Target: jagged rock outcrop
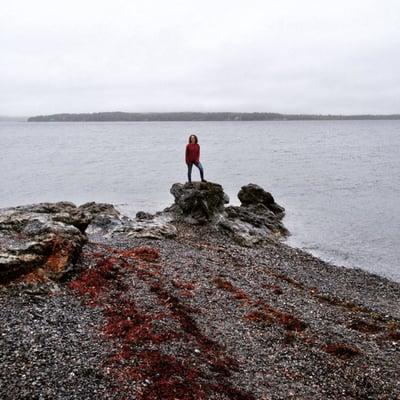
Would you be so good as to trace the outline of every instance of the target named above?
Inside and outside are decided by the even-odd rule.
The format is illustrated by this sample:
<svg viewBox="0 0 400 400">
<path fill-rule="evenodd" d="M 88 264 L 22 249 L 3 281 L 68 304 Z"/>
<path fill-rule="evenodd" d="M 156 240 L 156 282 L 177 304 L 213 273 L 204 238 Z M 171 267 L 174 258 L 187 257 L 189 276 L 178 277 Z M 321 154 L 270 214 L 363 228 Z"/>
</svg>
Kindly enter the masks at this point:
<svg viewBox="0 0 400 400">
<path fill-rule="evenodd" d="M 257 208 L 254 210 L 266 208 L 275 214 L 275 215 L 283 217 L 284 215 L 285 209 L 281 206 L 276 203 L 272 195 L 256 184 L 250 183 L 250 184 L 243 186 L 238 193 L 238 197 L 241 202 L 241 206 L 248 208 L 253 206 Z"/>
<path fill-rule="evenodd" d="M 285 214 L 285 209 L 276 203 L 272 195 L 259 186 L 251 183 L 242 187 L 238 193 L 238 197 L 241 202 L 241 206 L 229 206 L 225 208 L 225 212 L 221 215 L 218 221 L 219 227 L 226 230 L 231 233 L 235 240 L 246 246 L 251 246 L 266 239 L 276 237 L 283 237 L 290 234 L 281 221 Z"/>
<path fill-rule="evenodd" d="M 225 208 L 225 212 L 220 217 L 218 221 L 218 226 L 231 234 L 236 241 L 246 246 L 251 246 L 266 239 L 286 236 L 289 232 L 284 226 L 281 220 L 285 216 L 284 208 L 276 203 L 272 195 L 257 185 L 253 184 L 249 184 L 242 187 L 237 196 L 241 202 L 241 206 L 229 206 Z"/>
<path fill-rule="evenodd" d="M 139 214 L 137 218 L 131 219 L 122 215 L 110 204 L 90 202 L 78 207 L 70 202 L 60 202 L 56 203 L 43 203 L 0 209 L 0 284 L 19 280 L 34 283 L 60 279 L 71 270 L 89 236 L 100 236 L 108 238 L 118 234 L 129 236 L 160 239 L 164 237 L 172 237 L 176 235 L 176 228 L 169 221 L 169 217 L 164 215 Z"/>
<path fill-rule="evenodd" d="M 42 203 L 0 210 L 0 284 L 23 276 L 29 281 L 37 282 L 52 279 L 56 280 L 61 278 L 79 255 L 82 245 L 87 241 L 84 232 L 93 217 L 90 213 L 80 209 L 70 202 L 61 202 L 57 203 Z"/>
<path fill-rule="evenodd" d="M 129 237 L 138 237 L 155 239 L 172 238 L 176 236 L 176 229 L 174 225 L 169 222 L 173 219 L 171 217 L 162 213 L 158 213 L 154 215 L 140 211 L 135 219 L 130 219 L 125 221 L 117 227 L 112 229 L 108 236 L 112 236 L 120 234 Z"/>
<path fill-rule="evenodd" d="M 90 211 L 95 215 L 85 232 L 90 236 L 100 236 L 104 238 L 110 238 L 114 236 L 119 235 L 130 237 L 139 237 L 157 239 L 170 238 L 176 236 L 176 227 L 170 223 L 171 218 L 167 215 L 159 213 L 154 215 L 147 212 L 141 211 L 137 212 L 136 217 L 132 219 L 119 213 L 112 205 L 108 204 L 103 205 L 99 208 L 97 203 L 88 203 L 79 207 Z"/>
<path fill-rule="evenodd" d="M 276 204 L 271 194 L 254 184 L 243 186 L 238 195 L 242 203 L 240 206 L 224 206 L 230 201 L 220 184 L 209 182 L 196 182 L 191 184 L 176 183 L 170 188 L 175 200 L 173 205 L 153 215 L 145 212 L 138 212 L 134 220 L 122 215 L 112 205 L 92 202 L 77 206 L 70 202 L 44 203 L 8 208 L 0 210 L 0 283 L 22 279 L 26 282 L 40 282 L 48 280 L 57 280 L 63 277 L 70 269 L 79 256 L 82 247 L 89 237 L 99 236 L 109 238 L 115 235 L 152 238 L 157 239 L 176 237 L 176 228 L 172 222 L 178 220 L 193 224 L 208 224 L 231 236 L 243 245 L 251 246 L 265 239 L 289 234 L 281 221 L 284 215 L 284 208 Z"/>
<path fill-rule="evenodd" d="M 177 183 L 173 184 L 170 190 L 175 199 L 174 205 L 164 210 L 165 211 L 174 213 L 186 222 L 193 224 L 202 224 L 207 222 L 211 222 L 213 217 L 217 214 L 223 212 L 225 204 L 229 202 L 229 198 L 224 192 L 222 186 L 216 183 L 208 182 L 194 182 L 185 184 Z"/>
<path fill-rule="evenodd" d="M 210 182 L 197 182 L 189 184 L 176 183 L 169 189 L 175 200 L 173 205 L 165 209 L 164 213 L 172 214 L 174 218 L 192 224 L 201 224 L 208 223 L 228 234 L 243 245 L 250 246 L 268 238 L 285 236 L 289 233 L 281 221 L 285 214 L 284 208 L 276 203 L 272 195 L 259 186 L 251 183 L 241 188 L 238 194 L 238 198 L 241 202 L 241 206 L 225 206 L 229 201 L 229 197 L 225 194 L 221 185 Z"/>
</svg>

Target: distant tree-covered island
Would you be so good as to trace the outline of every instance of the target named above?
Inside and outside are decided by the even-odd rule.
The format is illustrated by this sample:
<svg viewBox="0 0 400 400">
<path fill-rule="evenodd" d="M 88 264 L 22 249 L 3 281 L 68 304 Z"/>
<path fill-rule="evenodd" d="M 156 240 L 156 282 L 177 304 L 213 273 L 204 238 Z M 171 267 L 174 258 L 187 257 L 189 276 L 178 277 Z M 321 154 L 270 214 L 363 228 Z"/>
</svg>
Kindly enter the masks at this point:
<svg viewBox="0 0 400 400">
<path fill-rule="evenodd" d="M 41 115 L 28 118 L 28 122 L 55 122 L 110 121 L 284 121 L 307 120 L 394 120 L 400 119 L 400 114 L 380 115 L 373 115 L 369 114 L 361 115 L 330 115 L 302 114 L 289 114 L 258 112 L 160 112 L 136 113 L 122 112 L 100 112 L 96 113 L 67 113 L 48 115 Z"/>
</svg>

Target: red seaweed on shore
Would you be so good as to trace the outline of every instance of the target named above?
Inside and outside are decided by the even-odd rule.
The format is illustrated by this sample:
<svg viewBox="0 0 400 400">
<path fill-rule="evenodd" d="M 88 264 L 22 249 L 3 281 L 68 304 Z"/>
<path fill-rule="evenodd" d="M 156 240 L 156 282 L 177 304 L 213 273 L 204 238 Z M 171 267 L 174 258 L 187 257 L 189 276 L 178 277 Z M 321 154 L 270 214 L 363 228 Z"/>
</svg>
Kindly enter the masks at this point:
<svg viewBox="0 0 400 400">
<path fill-rule="evenodd" d="M 219 277 L 215 279 L 214 278 L 214 282 L 219 289 L 222 289 L 233 294 L 233 297 L 238 300 L 242 300 L 245 302 L 250 301 L 250 299 L 248 295 L 242 290 L 236 287 L 230 282 Z"/>
<path fill-rule="evenodd" d="M 347 360 L 361 354 L 360 350 L 353 346 L 348 345 L 343 343 L 332 343 L 327 345 L 326 344 L 325 350 L 326 352 L 344 360 Z"/>
<path fill-rule="evenodd" d="M 354 320 L 347 326 L 350 328 L 357 331 L 365 333 L 369 333 L 374 334 L 379 332 L 383 330 L 382 329 L 381 327 L 375 324 L 372 324 L 362 320 Z"/>
<path fill-rule="evenodd" d="M 110 285 L 112 280 L 116 280 L 119 273 L 118 265 L 119 261 L 116 257 L 110 257 L 105 259 L 101 259 L 91 268 L 84 272 L 77 278 L 69 282 L 69 287 L 80 295 L 89 298 L 89 302 L 97 306 L 97 300 Z"/>
<path fill-rule="evenodd" d="M 220 278 L 216 278 L 214 281 L 217 287 L 233 294 L 235 299 L 244 301 L 249 304 L 257 307 L 261 306 L 261 310 L 257 309 L 250 312 L 245 315 L 245 319 L 255 322 L 260 322 L 269 324 L 274 322 L 282 326 L 287 330 L 292 331 L 303 331 L 307 326 L 307 324 L 291 314 L 283 312 L 272 307 L 268 304 L 262 301 L 253 301 L 243 290 L 236 287 L 230 282 Z"/>
<path fill-rule="evenodd" d="M 181 300 L 167 289 L 160 272 L 161 266 L 154 263 L 159 257 L 159 251 L 148 246 L 123 250 L 108 247 L 101 258 L 101 253 L 93 252 L 94 265 L 74 279 L 69 284 L 70 289 L 85 299 L 89 305 L 101 307 L 106 318 L 103 333 L 120 344 L 119 350 L 108 358 L 105 366 L 116 379 L 125 382 L 135 382 L 135 397 L 141 400 L 150 400 L 207 399 L 213 393 L 239 400 L 256 400 L 253 396 L 234 387 L 228 380 L 233 371 L 239 371 L 239 363 L 226 354 L 220 344 L 204 335 L 200 330 L 191 314 L 197 312 L 193 308 L 183 304 Z M 161 312 L 149 313 L 141 310 L 134 299 L 135 292 L 129 292 L 125 281 L 134 277 L 147 285 L 149 292 L 155 294 L 159 304 L 165 309 Z M 171 343 L 178 339 L 185 341 L 190 349 L 194 345 L 197 351 L 177 355 L 166 354 L 154 347 L 163 343 Z M 192 291 L 194 284 L 176 281 L 173 285 L 180 291 Z M 237 299 L 248 299 L 232 287 Z"/>
</svg>

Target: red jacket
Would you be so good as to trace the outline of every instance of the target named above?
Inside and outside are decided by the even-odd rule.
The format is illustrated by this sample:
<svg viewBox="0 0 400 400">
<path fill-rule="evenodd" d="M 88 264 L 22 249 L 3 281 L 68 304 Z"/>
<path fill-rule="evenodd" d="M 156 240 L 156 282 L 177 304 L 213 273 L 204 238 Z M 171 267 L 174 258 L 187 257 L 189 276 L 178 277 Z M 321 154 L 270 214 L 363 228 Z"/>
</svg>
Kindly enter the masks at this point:
<svg viewBox="0 0 400 400">
<path fill-rule="evenodd" d="M 200 152 L 200 145 L 196 143 L 188 143 L 186 147 L 186 163 L 193 162 L 197 163 L 199 162 Z"/>
</svg>

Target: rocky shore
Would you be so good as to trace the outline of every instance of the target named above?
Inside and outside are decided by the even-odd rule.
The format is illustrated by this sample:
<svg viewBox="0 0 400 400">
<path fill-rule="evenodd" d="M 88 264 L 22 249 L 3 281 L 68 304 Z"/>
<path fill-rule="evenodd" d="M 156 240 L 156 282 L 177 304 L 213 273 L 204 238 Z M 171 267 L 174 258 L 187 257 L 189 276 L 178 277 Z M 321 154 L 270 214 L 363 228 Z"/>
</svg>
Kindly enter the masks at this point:
<svg viewBox="0 0 400 400">
<path fill-rule="evenodd" d="M 238 194 L 241 206 L 231 206 L 221 184 L 196 182 L 190 185 L 177 183 L 170 188 L 175 203 L 155 215 L 139 211 L 134 220 L 122 215 L 110 204 L 90 203 L 78 206 L 68 202 L 35 204 L 0 210 L 0 399 L 261 399 L 400 399 L 400 284 L 363 271 L 331 265 L 298 249 L 287 246 L 282 239 L 289 234 L 283 223 L 285 211 L 268 192 L 253 183 L 242 187 Z"/>
</svg>

